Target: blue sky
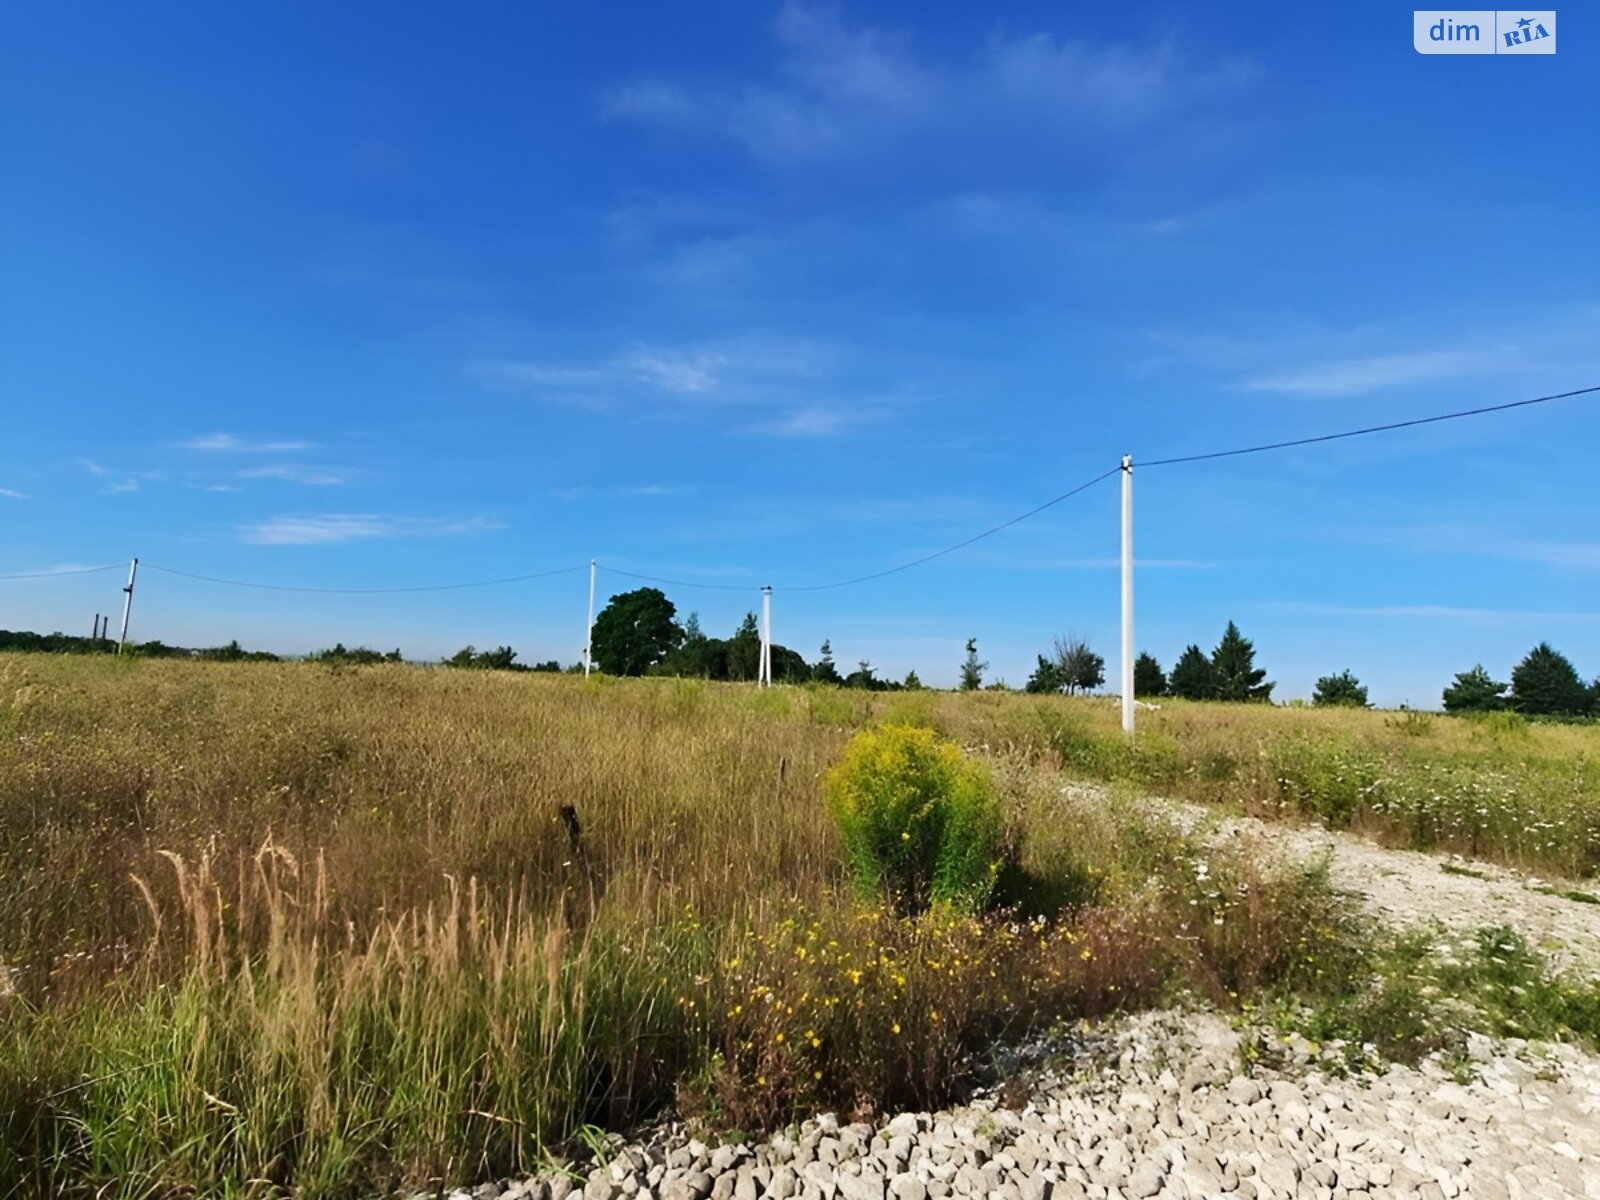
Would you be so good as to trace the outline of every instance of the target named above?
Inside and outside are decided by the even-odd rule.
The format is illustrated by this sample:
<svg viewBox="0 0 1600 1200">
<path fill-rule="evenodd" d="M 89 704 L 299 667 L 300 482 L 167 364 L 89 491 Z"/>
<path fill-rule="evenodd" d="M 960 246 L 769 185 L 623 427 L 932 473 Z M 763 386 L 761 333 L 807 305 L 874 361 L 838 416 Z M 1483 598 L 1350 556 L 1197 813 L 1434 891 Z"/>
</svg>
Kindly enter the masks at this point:
<svg viewBox="0 0 1600 1200">
<path fill-rule="evenodd" d="M 853 588 L 783 592 L 888 567 L 972 535 L 1114 465 L 1490 404 L 1600 383 L 1600 24 L 1563 9 L 1556 56 L 1423 57 L 1411 48 L 1411 11 L 1384 5 L 1119 6 L 891 4 L 98 6 L 33 3 L 0 14 L 0 574 L 126 561 L 291 586 L 376 587 L 483 579 L 587 563 L 748 591 L 665 589 L 711 632 L 727 632 L 772 582 L 777 639 L 811 656 L 828 636 L 840 661 L 951 684 L 967 637 L 1015 685 L 1055 635 L 1073 630 L 1111 656 L 1117 644 L 1117 492 L 1114 480 L 938 563 Z M 1594 463 L 1600 403 L 1591 398 L 1353 442 L 1137 474 L 1139 644 L 1167 662 L 1237 619 L 1285 698 L 1348 666 L 1387 704 L 1433 705 L 1451 674 L 1481 660 L 1500 676 L 1533 642 L 1548 637 L 1588 675 L 1600 672 L 1600 543 Z M 586 583 L 582 572 L 500 588 L 389 597 L 336 597 L 235 589 L 142 571 L 133 635 L 301 652 L 342 639 L 434 657 L 470 642 L 571 661 L 581 652 Z M 0 627 L 88 631 L 93 613 L 119 610 L 121 575 L 0 581 Z M 602 573 L 602 596 L 637 583 Z"/>
</svg>

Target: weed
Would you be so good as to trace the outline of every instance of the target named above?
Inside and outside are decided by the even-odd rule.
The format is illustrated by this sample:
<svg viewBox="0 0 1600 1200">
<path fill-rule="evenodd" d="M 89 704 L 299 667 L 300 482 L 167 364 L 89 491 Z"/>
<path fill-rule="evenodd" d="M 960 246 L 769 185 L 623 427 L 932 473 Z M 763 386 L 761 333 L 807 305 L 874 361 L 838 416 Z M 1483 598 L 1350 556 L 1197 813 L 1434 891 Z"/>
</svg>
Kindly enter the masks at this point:
<svg viewBox="0 0 1600 1200">
<path fill-rule="evenodd" d="M 889 726 L 857 735 L 846 748 L 843 759 L 828 773 L 826 784 L 828 810 L 840 831 L 858 887 L 868 900 L 885 900 L 903 912 L 919 912 L 932 903 L 950 904 L 971 911 L 982 907 L 992 890 L 1003 858 L 1004 818 L 988 773 L 930 730 L 900 726 Z"/>
</svg>

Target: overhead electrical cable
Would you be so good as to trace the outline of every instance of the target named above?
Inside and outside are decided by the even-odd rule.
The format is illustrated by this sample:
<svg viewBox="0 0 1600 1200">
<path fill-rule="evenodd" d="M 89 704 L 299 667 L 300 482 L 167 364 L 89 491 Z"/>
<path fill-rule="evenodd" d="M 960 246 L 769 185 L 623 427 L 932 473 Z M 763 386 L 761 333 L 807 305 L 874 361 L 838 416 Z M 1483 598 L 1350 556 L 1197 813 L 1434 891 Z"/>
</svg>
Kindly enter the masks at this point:
<svg viewBox="0 0 1600 1200">
<path fill-rule="evenodd" d="M 783 587 L 774 590 L 788 592 L 809 592 L 834 589 L 871 581 L 911 569 L 955 552 L 1028 519 L 1082 492 L 1120 472 L 1121 464 L 1019 515 L 952 545 L 910 561 L 870 574 L 823 584 Z"/>
<path fill-rule="evenodd" d="M 146 563 L 141 563 L 148 569 L 172 575 L 219 585 L 272 591 L 325 594 L 363 595 L 382 594 L 403 594 L 458 590 L 505 585 L 575 573 L 589 569 L 587 564 L 546 571 L 486 580 L 432 585 L 372 588 L 338 588 L 284 585 L 219 578 Z"/>
<path fill-rule="evenodd" d="M 759 591 L 760 584 L 724 584 L 684 581 L 631 572 L 608 566 L 603 563 L 597 563 L 598 569 L 612 574 L 642 581 L 663 584 L 669 586 L 696 589 L 735 591 Z"/>
<path fill-rule="evenodd" d="M 9 580 L 64 577 L 89 574 L 124 568 L 128 565 L 124 562 L 100 566 L 0 575 L 0 580 Z"/>
<path fill-rule="evenodd" d="M 1328 442 L 1384 432 L 1427 425 L 1464 418 L 1513 410 L 1578 396 L 1600 392 L 1600 385 L 1523 400 L 1366 427 L 1335 433 L 1219 451 L 1145 461 L 1134 461 L 1137 468 L 1147 468 L 1211 460 Z"/>
</svg>

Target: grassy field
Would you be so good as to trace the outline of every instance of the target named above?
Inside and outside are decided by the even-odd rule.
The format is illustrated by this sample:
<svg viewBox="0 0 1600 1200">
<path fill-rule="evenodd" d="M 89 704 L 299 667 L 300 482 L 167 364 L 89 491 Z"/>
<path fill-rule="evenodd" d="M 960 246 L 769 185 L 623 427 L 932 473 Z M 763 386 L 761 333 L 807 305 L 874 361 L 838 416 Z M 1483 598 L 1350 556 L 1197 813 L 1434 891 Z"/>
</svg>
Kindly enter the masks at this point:
<svg viewBox="0 0 1600 1200">
<path fill-rule="evenodd" d="M 1265 871 L 1245 849 L 1218 857 L 1139 813 L 1132 794 L 1145 789 L 1360 827 L 1389 840 L 1448 847 L 1580 876 L 1600 862 L 1600 730 L 1304 710 L 1165 705 L 1129 747 L 1107 702 L 994 694 L 871 694 L 382 667 L 345 668 L 0 656 L 0 955 L 12 994 L 0 1001 L 0 1195 L 359 1194 L 522 1170 L 593 1122 L 621 1126 L 674 1101 L 720 1130 L 767 1125 L 814 1106 L 856 1110 L 938 1103 L 962 1087 L 994 1039 L 1191 990 L 1226 1006 L 1271 989 L 1316 986 L 1317 955 L 1347 916 L 1314 875 Z M 1016 851 L 991 914 L 899 916 L 853 897 L 839 836 L 824 814 L 821 779 L 855 732 L 882 723 L 929 726 L 957 740 L 994 775 Z M 1128 782 L 1103 804 L 1062 793 L 1072 776 Z"/>
</svg>

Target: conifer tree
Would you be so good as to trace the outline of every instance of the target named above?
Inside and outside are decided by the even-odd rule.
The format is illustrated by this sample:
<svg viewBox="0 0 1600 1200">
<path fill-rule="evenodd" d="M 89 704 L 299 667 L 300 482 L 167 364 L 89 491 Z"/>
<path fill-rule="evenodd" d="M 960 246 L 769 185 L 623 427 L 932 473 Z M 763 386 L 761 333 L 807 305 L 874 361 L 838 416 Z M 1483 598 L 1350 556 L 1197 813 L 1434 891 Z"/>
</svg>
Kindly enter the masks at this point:
<svg viewBox="0 0 1600 1200">
<path fill-rule="evenodd" d="M 971 638 L 966 645 L 966 655 L 960 671 L 960 691 L 974 691 L 980 688 L 982 680 L 982 673 L 988 664 L 979 660 L 976 644 L 976 638 Z"/>
<path fill-rule="evenodd" d="M 1589 712 L 1591 696 L 1571 662 L 1547 643 L 1541 642 L 1513 669 L 1511 703 L 1517 711 L 1532 715 L 1578 716 Z"/>
<path fill-rule="evenodd" d="M 1170 694 L 1179 698 L 1194 700 L 1214 699 L 1216 695 L 1215 674 L 1211 659 L 1194 643 L 1187 647 L 1174 666 L 1168 681 Z"/>
<path fill-rule="evenodd" d="M 1217 698 L 1229 701 L 1269 700 L 1274 684 L 1265 680 L 1266 670 L 1254 667 L 1254 644 L 1242 635 L 1234 622 L 1230 621 L 1220 642 L 1213 652 L 1211 658 Z"/>
<path fill-rule="evenodd" d="M 1142 652 L 1136 658 L 1134 666 L 1134 693 L 1136 697 L 1161 696 L 1167 694 L 1168 684 L 1167 677 L 1156 658 L 1148 653 Z"/>
<path fill-rule="evenodd" d="M 1317 680 L 1312 700 L 1313 705 L 1324 707 L 1333 706 L 1370 707 L 1368 700 L 1368 689 L 1359 682 L 1352 672 L 1347 669 L 1336 675 L 1325 676 Z"/>
<path fill-rule="evenodd" d="M 1457 673 L 1453 683 L 1445 688 L 1442 695 L 1443 707 L 1449 713 L 1495 711 L 1504 709 L 1507 703 L 1506 692 L 1509 686 L 1506 682 L 1493 680 L 1482 665 L 1478 664 L 1468 672 Z"/>
<path fill-rule="evenodd" d="M 826 638 L 820 648 L 820 659 L 813 672 L 813 679 L 819 682 L 833 684 L 841 684 L 843 680 L 838 671 L 834 661 L 830 641 Z"/>
</svg>

